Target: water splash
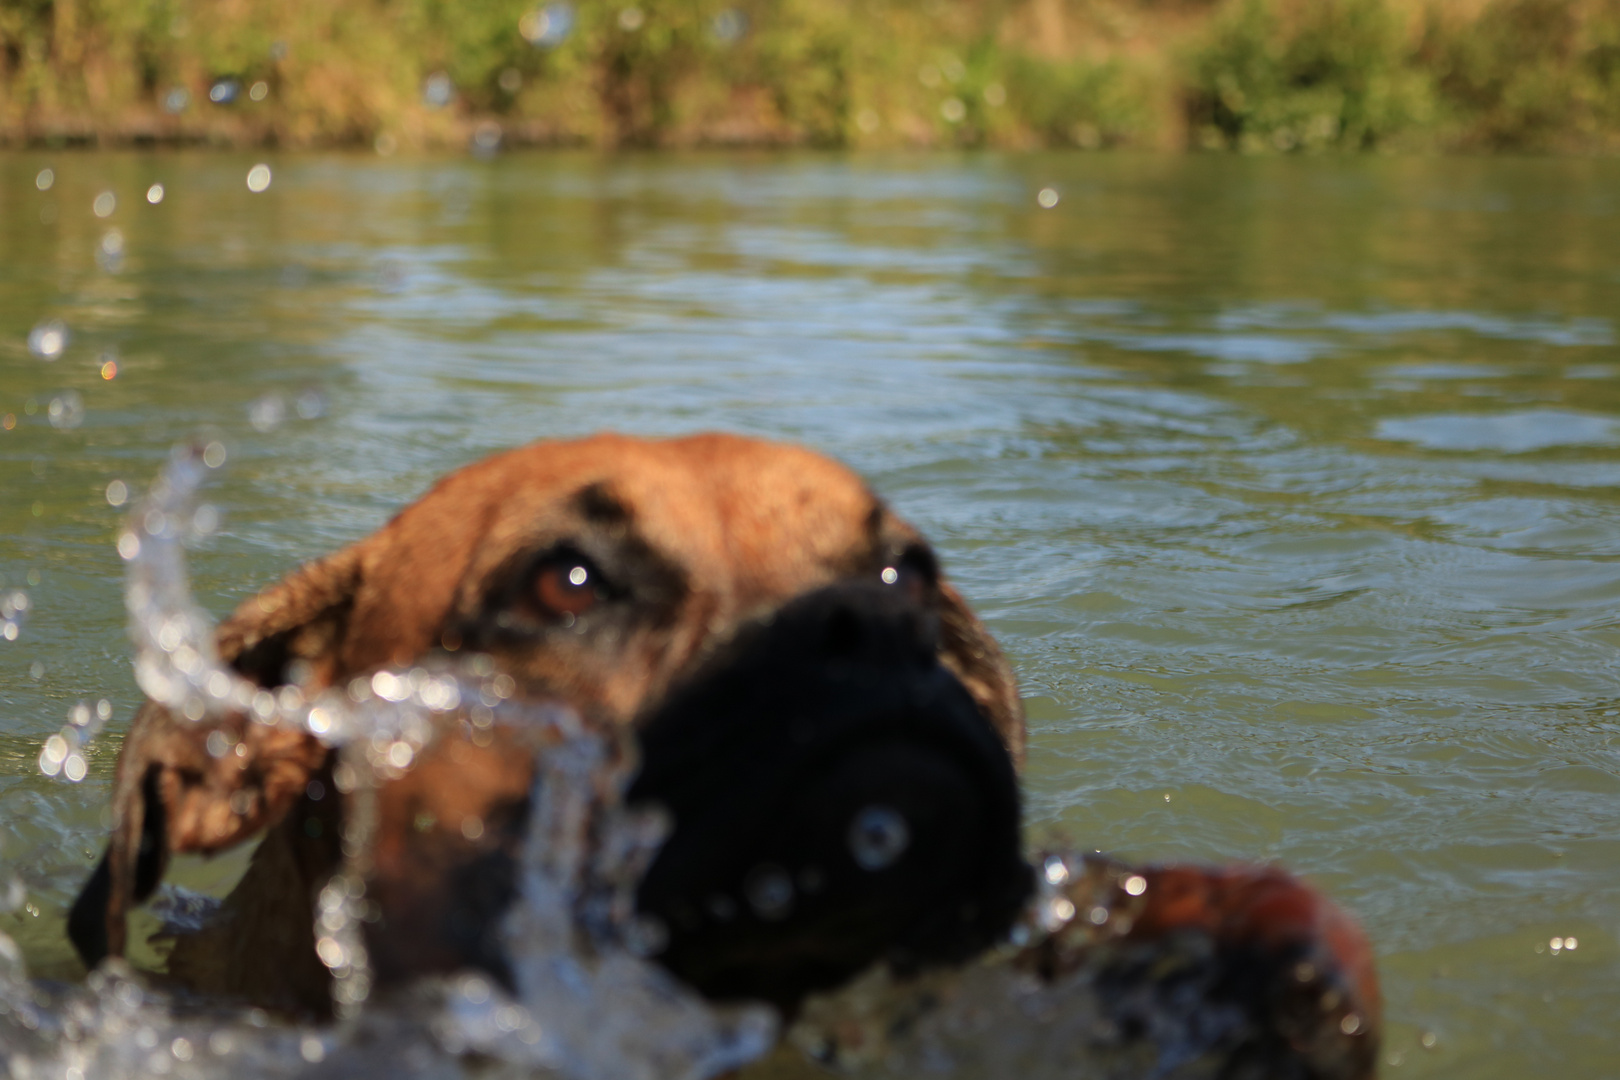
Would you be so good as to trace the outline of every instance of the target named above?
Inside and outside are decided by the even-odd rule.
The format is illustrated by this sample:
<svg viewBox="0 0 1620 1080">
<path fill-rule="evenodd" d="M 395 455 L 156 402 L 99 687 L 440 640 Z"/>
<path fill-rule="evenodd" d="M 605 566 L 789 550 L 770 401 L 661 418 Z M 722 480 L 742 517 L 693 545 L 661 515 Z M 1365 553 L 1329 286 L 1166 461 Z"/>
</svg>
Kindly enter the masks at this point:
<svg viewBox="0 0 1620 1080">
<path fill-rule="evenodd" d="M 712 1007 L 643 957 L 657 948 L 659 928 L 634 915 L 633 889 L 668 830 L 660 815 L 626 810 L 619 800 L 635 761 L 628 741 L 589 730 L 567 707 L 516 699 L 514 682 L 480 658 L 387 671 L 318 692 L 290 685 L 271 693 L 221 664 L 214 642 L 214 622 L 190 596 L 183 547 L 209 529 L 197 489 L 226 456 L 211 445 L 179 448 L 147 495 L 135 504 L 117 541 L 128 572 L 126 595 L 139 684 L 150 699 L 203 728 L 234 717 L 309 734 L 340 752 L 333 780 L 348 796 L 343 866 L 320 892 L 315 909 L 317 952 L 333 974 L 338 1023 L 323 1028 L 274 1023 L 258 1010 L 202 1009 L 153 988 L 121 961 L 107 961 L 79 988 L 30 982 L 14 943 L 0 934 L 0 1062 L 16 1078 L 292 1076 L 319 1068 L 346 1076 L 460 1076 L 467 1056 L 574 1080 L 703 1080 L 762 1056 L 776 1043 L 778 1017 L 765 1006 Z M 502 929 L 517 992 L 509 995 L 475 973 L 424 981 L 384 1005 L 371 1001 L 372 976 L 362 932 L 378 789 L 406 772 L 444 729 L 462 724 L 519 726 L 541 746 L 518 893 Z M 76 706 L 67 724 L 41 751 L 41 770 L 82 779 L 83 749 L 112 711 L 103 703 Z M 158 907 L 170 923 L 207 918 L 208 903 L 165 894 Z"/>
<path fill-rule="evenodd" d="M 1091 1080 L 1193 1079 L 1232 1075 L 1329 1077 L 1350 1080 L 1372 1075 L 1364 1006 L 1315 953 L 1307 953 L 1266 984 L 1261 1013 L 1234 988 L 1231 955 L 1207 932 L 1189 927 L 1170 933 L 1152 926 L 1190 896 L 1173 885 L 1154 886 L 1146 873 L 1102 856 L 1053 853 L 1038 861 L 1037 888 L 1005 946 L 965 966 L 901 981 L 882 969 L 870 972 L 851 986 L 807 1002 L 786 1039 L 811 1057 L 851 1077 L 876 1079 L 936 1075 L 972 1080 L 1017 1076 L 1040 1080 L 1081 1077 Z M 1170 890 L 1157 906 L 1150 894 L 1159 886 Z M 1255 965 L 1253 956 L 1238 956 L 1236 962 Z"/>
<path fill-rule="evenodd" d="M 0 590 L 0 641 L 12 642 L 17 640 L 20 635 L 22 623 L 31 605 L 30 597 L 24 590 Z"/>
<path fill-rule="evenodd" d="M 48 320 L 38 324 L 31 329 L 27 341 L 29 352 L 39 360 L 53 361 L 60 357 L 68 344 L 70 337 L 67 327 L 60 320 Z"/>
</svg>

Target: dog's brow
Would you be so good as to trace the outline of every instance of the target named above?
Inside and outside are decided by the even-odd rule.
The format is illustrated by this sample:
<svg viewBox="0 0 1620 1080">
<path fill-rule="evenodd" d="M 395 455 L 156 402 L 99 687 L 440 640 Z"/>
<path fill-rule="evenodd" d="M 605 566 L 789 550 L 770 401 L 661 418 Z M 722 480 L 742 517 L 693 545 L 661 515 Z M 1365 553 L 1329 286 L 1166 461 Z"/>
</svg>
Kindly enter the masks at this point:
<svg viewBox="0 0 1620 1080">
<path fill-rule="evenodd" d="M 581 489 L 574 497 L 574 504 L 584 519 L 594 524 L 605 525 L 627 524 L 631 515 L 624 503 L 602 482 L 595 482 Z"/>
</svg>

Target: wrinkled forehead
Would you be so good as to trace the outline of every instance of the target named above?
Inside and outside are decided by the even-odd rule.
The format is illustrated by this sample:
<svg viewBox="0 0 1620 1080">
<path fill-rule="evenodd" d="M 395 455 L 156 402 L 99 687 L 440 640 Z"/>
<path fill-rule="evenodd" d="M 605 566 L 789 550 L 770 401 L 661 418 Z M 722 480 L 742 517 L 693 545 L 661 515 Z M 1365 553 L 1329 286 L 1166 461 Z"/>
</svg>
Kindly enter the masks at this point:
<svg viewBox="0 0 1620 1080">
<path fill-rule="evenodd" d="M 399 520 L 402 543 L 426 528 L 440 534 L 432 543 L 444 545 L 443 528 L 462 533 L 466 549 L 462 581 L 480 579 L 517 554 L 587 534 L 636 543 L 678 565 L 691 581 L 745 595 L 784 595 L 842 570 L 907 529 L 889 515 L 857 475 L 836 462 L 800 448 L 717 434 L 654 442 L 605 435 L 575 442 L 534 444 L 482 462 L 449 477 Z"/>
</svg>

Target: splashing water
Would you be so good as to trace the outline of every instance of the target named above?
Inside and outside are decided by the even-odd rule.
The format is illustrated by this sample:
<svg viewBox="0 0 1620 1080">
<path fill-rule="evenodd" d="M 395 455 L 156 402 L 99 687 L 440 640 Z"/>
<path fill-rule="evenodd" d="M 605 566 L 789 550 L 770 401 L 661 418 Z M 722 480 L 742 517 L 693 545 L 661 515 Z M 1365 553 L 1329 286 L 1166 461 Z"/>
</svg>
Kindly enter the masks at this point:
<svg viewBox="0 0 1620 1080">
<path fill-rule="evenodd" d="M 258 687 L 219 662 L 213 620 L 192 600 L 183 546 L 217 526 L 217 512 L 195 502 L 200 484 L 226 460 L 221 444 L 179 449 L 145 498 L 136 502 L 119 537 L 138 684 L 152 701 L 201 726 L 237 718 L 308 735 L 338 751 L 332 780 L 347 796 L 342 865 L 318 895 L 314 917 L 317 954 L 332 974 L 336 1023 L 319 1026 L 274 1021 L 260 1010 L 203 1005 L 156 988 L 121 960 L 105 961 L 80 987 L 30 981 L 15 943 L 0 933 L 0 1064 L 17 1080 L 146 1077 L 434 1077 L 540 1075 L 579 1080 L 704 1080 L 766 1056 L 777 1043 L 779 1017 L 768 1006 L 708 1004 L 648 960 L 667 940 L 667 929 L 635 909 L 635 888 L 669 829 L 663 814 L 628 810 L 620 801 L 636 760 L 630 741 L 593 731 L 561 704 L 517 699 L 515 682 L 479 657 L 384 671 L 324 690 Z M 1221 969 L 1207 936 L 1180 933 L 1133 940 L 1155 888 L 1144 873 L 1101 857 L 1049 854 L 1037 864 L 1037 889 L 1004 946 L 964 966 L 898 978 L 881 965 L 851 985 L 807 1001 L 786 1038 L 787 1045 L 854 1077 L 1050 1078 L 1201 1077 L 1217 1075 L 1254 1041 L 1254 1018 L 1220 989 Z M 364 934 L 379 791 L 422 758 L 442 732 L 466 720 L 476 729 L 502 724 L 533 736 L 537 767 L 515 901 L 501 923 L 512 992 L 476 972 L 423 980 L 378 1000 Z M 1334 984 L 1303 962 L 1284 991 L 1298 998 L 1309 1042 L 1296 1049 L 1329 1076 L 1364 1076 L 1344 1047 L 1364 1021 Z M 104 702 L 77 705 L 39 754 L 41 771 L 74 782 L 86 775 L 84 748 L 113 712 Z M 868 871 L 891 866 L 911 841 L 901 813 L 876 803 L 858 814 L 847 839 L 853 857 Z M 776 917 L 794 904 L 793 882 L 781 868 L 762 864 L 748 880 L 747 898 L 761 919 Z M 173 929 L 194 931 L 216 908 L 210 900 L 169 888 L 152 905 Z M 0 877 L 0 908 L 15 908 L 27 899 L 19 880 Z M 1576 939 L 1564 937 L 1552 949 L 1575 950 Z"/>
<path fill-rule="evenodd" d="M 15 641 L 20 635 L 22 622 L 31 602 L 27 593 L 21 590 L 5 590 L 0 587 L 0 641 Z"/>
<path fill-rule="evenodd" d="M 946 1074 L 954 1080 L 996 1080 L 1008 1076 L 1102 1080 L 1215 1075 L 1223 1059 L 1200 1060 L 1243 1023 L 1236 1010 L 1212 1010 L 1193 993 L 1180 1002 L 1130 1001 L 1109 983 L 1110 963 L 1133 922 L 1132 872 L 1107 859 L 1053 854 L 1041 863 L 1037 891 L 1002 949 L 960 969 L 937 971 L 900 984 L 884 971 L 873 972 L 835 994 L 810 1001 L 786 1037 L 813 1059 L 852 1077 L 884 1079 Z M 1084 959 L 1056 974 L 1035 958 L 1052 945 Z M 1158 954 L 1156 964 L 1198 960 Z M 1160 985 L 1147 981 L 1143 989 L 1152 994 Z"/>
<path fill-rule="evenodd" d="M 195 504 L 196 490 L 225 457 L 212 445 L 178 449 L 147 497 L 136 503 L 117 542 L 128 571 L 126 590 L 137 681 L 150 699 L 198 725 L 246 714 L 256 723 L 308 733 L 339 752 L 335 780 L 349 795 L 343 867 L 322 890 L 315 908 L 317 952 L 332 973 L 338 1022 L 325 1028 L 272 1022 L 261 1010 L 198 1007 L 151 986 L 121 960 L 106 961 L 79 987 L 31 982 L 15 944 L 0 934 L 0 1061 L 15 1078 L 290 1076 L 316 1071 L 347 1076 L 458 1076 L 467 1056 L 574 1080 L 702 1080 L 766 1054 L 776 1041 L 778 1017 L 766 1006 L 711 1007 L 644 958 L 660 931 L 633 914 L 633 887 L 668 830 L 658 814 L 629 812 L 618 802 L 635 760 L 628 744 L 591 731 L 566 707 L 513 699 L 514 683 L 475 661 L 391 671 L 316 693 L 292 685 L 270 692 L 222 665 L 214 645 L 214 622 L 190 596 L 183 545 L 210 530 L 218 515 Z M 520 871 L 520 896 L 502 926 L 517 993 L 507 994 L 476 973 L 421 982 L 386 1005 L 369 1002 L 372 978 L 362 932 L 377 787 L 405 772 L 447 722 L 469 715 L 475 725 L 506 724 L 536 733 L 539 756 L 531 821 Z M 40 753 L 41 771 L 75 780 L 84 777 L 83 748 L 112 713 L 109 703 L 77 706 Z M 0 881 L 0 902 L 21 885 Z"/>
</svg>

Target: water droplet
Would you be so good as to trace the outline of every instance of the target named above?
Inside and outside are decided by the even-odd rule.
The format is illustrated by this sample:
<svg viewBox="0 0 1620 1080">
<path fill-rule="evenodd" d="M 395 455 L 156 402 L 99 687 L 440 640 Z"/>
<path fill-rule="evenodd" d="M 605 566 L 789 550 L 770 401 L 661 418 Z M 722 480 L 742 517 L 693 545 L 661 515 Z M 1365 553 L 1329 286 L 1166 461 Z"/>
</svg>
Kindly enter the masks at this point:
<svg viewBox="0 0 1620 1080">
<path fill-rule="evenodd" d="M 173 86 L 165 94 L 163 100 L 163 109 L 172 115 L 181 113 L 188 107 L 190 100 L 190 91 L 180 86 Z"/>
<path fill-rule="evenodd" d="M 69 333 L 63 322 L 52 320 L 36 325 L 30 332 L 28 339 L 28 347 L 31 354 L 42 360 L 53 361 L 63 353 L 69 341 Z"/>
<path fill-rule="evenodd" d="M 852 820 L 847 839 L 852 854 L 858 866 L 865 870 L 874 872 L 885 869 L 892 865 L 905 853 L 910 841 L 909 825 L 903 815 L 888 806 L 874 805 L 863 808 Z"/>
<path fill-rule="evenodd" d="M 50 190 L 54 184 L 55 174 L 53 169 L 48 167 L 43 169 L 36 175 L 35 184 L 37 189 L 42 192 Z"/>
<path fill-rule="evenodd" d="M 104 247 L 98 246 L 95 255 L 96 262 L 102 270 L 110 274 L 115 274 L 121 271 L 123 260 L 121 243 L 117 250 L 111 251 Z"/>
<path fill-rule="evenodd" d="M 431 109 L 445 108 L 454 100 L 454 85 L 447 73 L 441 71 L 430 74 L 424 81 L 422 95 L 424 104 Z"/>
<path fill-rule="evenodd" d="M 235 79 L 221 79 L 211 85 L 208 94 L 209 99 L 212 103 L 223 106 L 233 104 L 238 100 L 241 90 L 241 84 Z"/>
<path fill-rule="evenodd" d="M 488 983 L 476 976 L 470 976 L 463 980 L 460 988 L 462 996 L 469 1002 L 476 1005 L 482 1004 L 488 1001 L 490 996 L 490 988 Z"/>
<path fill-rule="evenodd" d="M 1037 193 L 1037 202 L 1039 206 L 1045 209 L 1050 209 L 1058 205 L 1060 198 L 1058 191 L 1050 187 L 1044 187 Z"/>
<path fill-rule="evenodd" d="M 300 1055 L 306 1061 L 312 1064 L 322 1061 L 326 1055 L 325 1047 L 318 1037 L 311 1035 L 305 1035 L 300 1042 Z"/>
<path fill-rule="evenodd" d="M 1043 906 L 1040 913 L 1040 921 L 1043 929 L 1052 934 L 1060 929 L 1073 919 L 1076 913 L 1075 905 L 1066 897 L 1056 896 Z"/>
<path fill-rule="evenodd" d="M 68 742 L 59 734 L 49 737 L 44 744 L 40 756 L 40 764 L 42 769 L 48 775 L 56 775 L 60 770 L 63 762 L 69 754 Z"/>
<path fill-rule="evenodd" d="M 1423 1048 L 1427 1050 L 1433 1050 L 1437 1044 L 1437 1035 L 1431 1031 L 1424 1031 L 1420 1036 L 1419 1041 Z"/>
<path fill-rule="evenodd" d="M 372 691 L 379 697 L 385 700 L 395 702 L 403 701 L 408 694 L 408 686 L 391 672 L 385 671 L 379 671 L 373 675 L 370 686 Z"/>
<path fill-rule="evenodd" d="M 165 188 L 163 184 L 159 183 L 154 183 L 147 189 L 145 197 L 147 202 L 152 205 L 157 205 L 163 202 L 165 195 Z"/>
<path fill-rule="evenodd" d="M 96 217 L 104 219 L 110 216 L 115 212 L 117 205 L 116 195 L 111 191 L 104 191 L 96 196 L 92 204 L 92 210 Z"/>
<path fill-rule="evenodd" d="M 747 31 L 747 15 L 739 9 L 731 8 L 722 11 L 715 16 L 711 23 L 711 31 L 716 40 L 723 44 L 730 45 L 741 39 Z"/>
<path fill-rule="evenodd" d="M 387 759 L 389 764 L 398 769 L 408 768 L 414 757 L 414 749 L 406 741 L 395 741 L 390 746 L 387 753 Z"/>
<path fill-rule="evenodd" d="M 475 815 L 468 815 L 461 821 L 460 830 L 465 838 L 469 840 L 478 840 L 484 833 L 484 824 L 481 818 Z"/>
<path fill-rule="evenodd" d="M 881 571 L 880 578 L 884 584 L 892 585 L 898 581 L 899 575 L 898 570 L 894 567 L 886 567 Z"/>
<path fill-rule="evenodd" d="M 496 153 L 501 147 L 504 136 L 503 130 L 498 122 L 486 119 L 478 123 L 471 138 L 471 150 L 476 156 L 487 157 Z"/>
<path fill-rule="evenodd" d="M 1340 1030 L 1346 1035 L 1354 1035 L 1361 1029 L 1361 1020 L 1358 1014 L 1352 1012 L 1346 1014 L 1340 1022 Z"/>
<path fill-rule="evenodd" d="M 70 430 L 79 427 L 84 418 L 84 408 L 82 398 L 77 392 L 69 390 L 51 399 L 47 412 L 49 421 L 53 427 L 59 430 Z"/>
<path fill-rule="evenodd" d="M 744 895 L 755 912 L 760 918 L 773 921 L 785 918 L 791 909 L 794 899 L 794 889 L 790 876 L 783 868 L 774 864 L 760 864 L 749 873 L 744 883 Z"/>
<path fill-rule="evenodd" d="M 343 966 L 348 956 L 342 945 L 334 936 L 321 936 L 316 943 L 317 956 L 327 968 L 337 968 Z"/>
<path fill-rule="evenodd" d="M 260 193 L 268 189 L 272 181 L 272 171 L 266 163 L 259 163 L 250 168 L 246 180 L 247 188 L 254 193 Z"/>
<path fill-rule="evenodd" d="M 249 406 L 249 420 L 252 427 L 263 434 L 273 431 L 283 423 L 286 417 L 286 403 L 280 394 L 270 393 L 257 399 Z"/>
<path fill-rule="evenodd" d="M 73 753 L 68 756 L 62 765 L 62 773 L 69 781 L 77 783 L 83 780 L 87 774 L 87 762 L 79 753 Z"/>
<path fill-rule="evenodd" d="M 1045 878 L 1050 885 L 1061 885 L 1069 879 L 1070 872 L 1066 863 L 1062 857 L 1055 855 L 1048 855 L 1044 861 L 1043 867 Z"/>
<path fill-rule="evenodd" d="M 1124 892 L 1132 896 L 1141 896 L 1147 891 L 1148 883 L 1145 877 L 1133 874 L 1127 877 L 1123 883 Z"/>
<path fill-rule="evenodd" d="M 536 47 L 553 48 L 563 43 L 570 35 L 574 27 L 575 17 L 573 6 L 568 3 L 558 2 L 526 14 L 519 20 L 519 30 L 524 39 Z"/>
</svg>

